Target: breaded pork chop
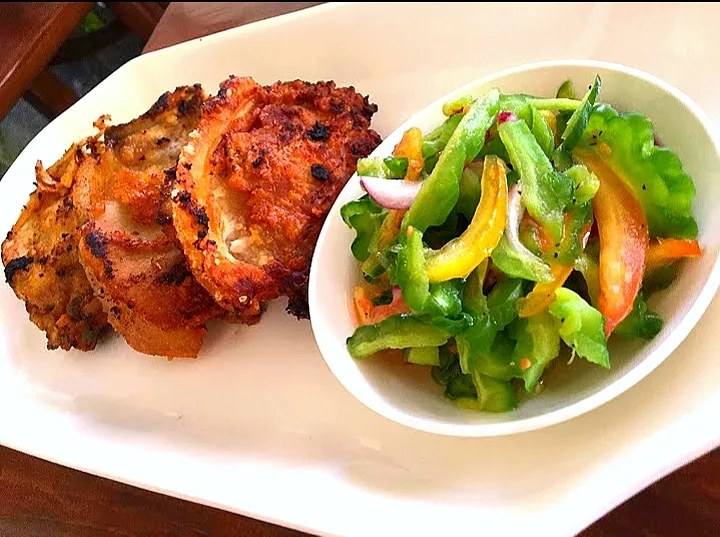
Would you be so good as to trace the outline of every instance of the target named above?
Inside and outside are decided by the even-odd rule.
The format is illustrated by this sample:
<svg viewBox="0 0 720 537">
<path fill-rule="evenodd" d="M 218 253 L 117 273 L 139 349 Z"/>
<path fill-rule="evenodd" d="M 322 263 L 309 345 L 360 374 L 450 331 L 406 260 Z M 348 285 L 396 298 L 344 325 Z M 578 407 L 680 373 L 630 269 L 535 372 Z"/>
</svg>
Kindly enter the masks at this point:
<svg viewBox="0 0 720 537">
<path fill-rule="evenodd" d="M 366 157 L 382 140 L 370 127 L 371 118 L 378 108 L 351 88 L 337 88 L 333 82 L 310 83 L 297 81 L 262 87 L 250 78 L 232 77 L 222 84 L 218 95 L 205 104 L 202 118 L 179 159 L 176 187 L 173 192 L 173 223 L 193 273 L 221 306 L 242 316 L 258 315 L 262 302 L 284 295 L 289 299 L 288 310 L 299 317 L 307 317 L 307 282 L 310 262 L 317 238 L 328 211 L 355 168 L 358 158 Z"/>
<path fill-rule="evenodd" d="M 93 294 L 93 290 L 79 261 L 76 229 L 78 224 L 71 195 L 78 167 L 88 157 L 82 148 L 84 142 L 72 146 L 63 157 L 46 171 L 39 160 L 35 169 L 37 185 L 23 211 L 2 245 L 2 257 L 6 279 L 18 297 L 25 302 L 31 321 L 47 334 L 47 348 L 69 350 L 73 347 L 87 351 L 95 347 L 98 337 L 107 324 L 107 318 L 100 302 Z"/>
<path fill-rule="evenodd" d="M 79 237 L 80 260 L 97 296 L 101 299 L 111 324 L 135 350 L 147 354 L 175 357 L 196 357 L 206 332 L 205 323 L 223 312 L 190 274 L 183 255 L 162 227 L 169 222 L 169 211 L 166 206 L 179 152 L 199 120 L 204 95 L 200 86 L 179 88 L 160 97 L 148 112 L 126 124 L 110 127 L 104 131 L 104 142 L 96 144 L 90 157 L 80 166 L 74 197 L 82 222 Z"/>
</svg>

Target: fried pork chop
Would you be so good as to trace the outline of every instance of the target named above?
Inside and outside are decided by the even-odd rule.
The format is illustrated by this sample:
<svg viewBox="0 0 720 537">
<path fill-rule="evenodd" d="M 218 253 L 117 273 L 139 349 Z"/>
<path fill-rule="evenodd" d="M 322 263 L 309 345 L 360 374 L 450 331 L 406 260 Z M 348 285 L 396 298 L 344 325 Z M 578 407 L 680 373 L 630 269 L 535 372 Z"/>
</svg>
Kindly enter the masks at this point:
<svg viewBox="0 0 720 537">
<path fill-rule="evenodd" d="M 149 111 L 130 123 L 105 128 L 103 141 L 92 147 L 92 158 L 87 158 L 80 167 L 73 200 L 80 214 L 79 247 L 80 260 L 96 294 L 101 300 L 110 322 L 132 348 L 142 353 L 175 357 L 196 357 L 206 332 L 205 323 L 223 312 L 192 276 L 183 255 L 173 241 L 168 198 L 178 156 L 190 133 L 197 125 L 205 96 L 201 87 L 180 87 L 160 97 Z"/>
<path fill-rule="evenodd" d="M 73 347 L 87 351 L 95 347 L 98 337 L 107 324 L 107 318 L 100 301 L 96 297 L 78 258 L 77 221 L 71 194 L 78 167 L 87 157 L 82 142 L 71 147 L 62 158 L 46 171 L 39 160 L 35 169 L 37 185 L 23 211 L 2 245 L 2 257 L 6 279 L 18 297 L 25 302 L 31 321 L 47 334 L 47 349 L 61 348 L 68 351 Z"/>
<path fill-rule="evenodd" d="M 201 121 L 180 155 L 176 186 L 173 192 L 173 223 L 193 274 L 223 308 L 249 318 L 260 314 L 262 303 L 280 296 L 288 296 L 288 310 L 299 317 L 307 317 L 307 284 L 310 261 L 320 229 L 333 202 L 355 169 L 358 158 L 366 157 L 382 140 L 369 126 L 376 108 L 352 88 L 337 88 L 333 82 L 310 83 L 297 81 L 262 87 L 250 78 L 232 77 L 223 83 L 217 96 L 205 103 Z"/>
</svg>

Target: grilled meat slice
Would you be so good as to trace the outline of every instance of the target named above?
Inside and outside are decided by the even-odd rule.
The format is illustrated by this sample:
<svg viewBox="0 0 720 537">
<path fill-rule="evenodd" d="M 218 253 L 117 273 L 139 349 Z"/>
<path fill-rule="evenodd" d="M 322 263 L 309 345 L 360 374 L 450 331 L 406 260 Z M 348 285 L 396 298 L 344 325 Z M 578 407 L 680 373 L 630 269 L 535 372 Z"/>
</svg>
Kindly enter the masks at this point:
<svg viewBox="0 0 720 537">
<path fill-rule="evenodd" d="M 71 147 L 62 158 L 46 171 L 39 160 L 35 169 L 37 186 L 2 245 L 2 260 L 5 267 L 5 277 L 17 296 L 24 301 L 31 321 L 47 334 L 47 349 L 61 348 L 67 350 L 74 348 L 86 351 L 94 349 L 99 336 L 108 323 L 100 301 L 94 296 L 92 288 L 78 259 L 77 220 L 71 195 L 78 168 L 88 157 L 83 148 L 85 141 Z"/>
<path fill-rule="evenodd" d="M 261 87 L 253 79 L 232 77 L 222 84 L 218 95 L 205 104 L 202 118 L 180 156 L 177 172 L 177 183 L 173 193 L 173 220 L 179 240 L 196 278 L 224 308 L 242 316 L 257 316 L 264 301 L 286 295 L 289 311 L 299 317 L 307 317 L 307 282 L 310 262 L 317 238 L 328 211 L 339 193 L 355 170 L 358 158 L 365 157 L 381 142 L 380 136 L 370 128 L 370 120 L 378 108 L 351 88 L 337 88 L 333 82 L 311 83 L 296 81 Z"/>
<path fill-rule="evenodd" d="M 80 260 L 95 291 L 108 314 L 109 321 L 134 349 L 142 353 L 172 357 L 196 357 L 206 332 L 205 323 L 223 312 L 192 276 L 179 249 L 175 246 L 169 221 L 168 191 L 174 177 L 178 154 L 200 118 L 204 94 L 200 86 L 182 87 L 161 96 L 148 112 L 126 124 L 109 127 L 104 131 L 104 142 L 93 148 L 93 157 L 85 160 L 79 170 L 74 199 L 81 221 L 79 244 Z"/>
</svg>

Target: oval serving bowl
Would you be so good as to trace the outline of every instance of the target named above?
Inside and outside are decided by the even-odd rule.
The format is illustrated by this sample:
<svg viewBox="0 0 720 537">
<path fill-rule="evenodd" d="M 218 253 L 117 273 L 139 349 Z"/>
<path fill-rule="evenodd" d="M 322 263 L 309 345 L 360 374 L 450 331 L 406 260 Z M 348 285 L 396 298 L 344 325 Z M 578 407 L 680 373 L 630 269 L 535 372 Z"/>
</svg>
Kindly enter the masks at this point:
<svg viewBox="0 0 720 537">
<path fill-rule="evenodd" d="M 587 88 L 597 73 L 604 84 L 598 101 L 612 104 L 617 110 L 640 112 L 653 122 L 657 136 L 681 158 L 686 171 L 694 180 L 697 192 L 694 204 L 694 214 L 700 230 L 698 239 L 703 249 L 703 257 L 683 261 L 673 286 L 652 296 L 650 304 L 666 321 L 662 332 L 650 342 L 628 341 L 613 337 L 609 345 L 612 368 L 608 371 L 578 359 L 571 367 L 559 366 L 547 380 L 541 393 L 523 400 L 517 410 L 501 415 L 462 409 L 443 396 L 442 390 L 432 379 L 427 368 L 408 366 L 373 358 L 357 361 L 348 354 L 345 343 L 356 327 L 351 302 L 352 287 L 360 281 L 360 269 L 349 248 L 355 233 L 346 227 L 339 214 L 342 205 L 363 195 L 357 176 L 352 177 L 331 210 L 319 237 L 312 263 L 309 288 L 310 315 L 315 339 L 328 366 L 345 388 L 366 406 L 383 416 L 405 426 L 437 434 L 473 437 L 506 435 L 543 428 L 578 416 L 608 402 L 636 384 L 666 359 L 688 334 L 707 308 L 720 283 L 720 264 L 718 260 L 719 218 L 713 207 L 720 199 L 720 144 L 712 122 L 702 110 L 686 96 L 662 80 L 632 68 L 599 61 L 571 60 L 535 63 L 505 70 L 470 83 L 441 98 L 416 114 L 390 134 L 374 152 L 372 156 L 388 156 L 408 128 L 415 126 L 428 133 L 443 121 L 442 106 L 446 101 L 466 95 L 481 96 L 494 86 L 504 93 L 524 93 L 552 97 L 561 83 L 569 78 L 577 88 Z"/>
</svg>

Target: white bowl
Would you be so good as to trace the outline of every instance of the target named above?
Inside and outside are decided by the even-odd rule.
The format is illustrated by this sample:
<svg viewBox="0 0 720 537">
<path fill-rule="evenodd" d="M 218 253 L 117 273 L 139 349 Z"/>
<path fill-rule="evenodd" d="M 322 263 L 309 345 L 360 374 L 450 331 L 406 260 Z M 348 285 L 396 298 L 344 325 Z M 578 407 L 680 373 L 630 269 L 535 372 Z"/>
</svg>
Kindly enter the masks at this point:
<svg viewBox="0 0 720 537">
<path fill-rule="evenodd" d="M 469 94 L 479 96 L 495 86 L 505 93 L 525 93 L 551 97 L 564 80 L 570 79 L 578 89 L 587 88 L 597 73 L 603 82 L 599 101 L 610 104 L 622 111 L 638 111 L 651 119 L 662 142 L 678 154 L 696 186 L 694 213 L 700 229 L 699 240 L 704 252 L 701 258 L 684 262 L 677 279 L 669 289 L 652 296 L 651 304 L 666 321 L 663 331 L 651 342 L 612 341 L 610 347 L 612 368 L 608 371 L 578 359 L 548 383 L 540 394 L 521 403 L 517 410 L 509 413 L 493 414 L 461 409 L 444 397 L 442 390 L 431 378 L 428 368 L 401 366 L 372 358 L 357 362 L 346 351 L 346 340 L 356 328 L 351 311 L 351 291 L 360 280 L 359 264 L 349 250 L 355 233 L 346 227 L 340 216 L 341 205 L 364 194 L 355 175 L 351 179 L 332 208 L 319 237 L 312 263 L 309 288 L 310 317 L 317 344 L 328 366 L 345 388 L 369 408 L 389 419 L 412 428 L 438 434 L 473 437 L 511 434 L 538 429 L 570 419 L 604 404 L 639 382 L 669 356 L 688 334 L 704 312 L 716 292 L 720 279 L 718 256 L 719 217 L 713 209 L 720 199 L 720 146 L 714 125 L 704 112 L 686 96 L 665 82 L 635 69 L 610 63 L 578 60 L 535 63 L 506 70 L 477 80 L 436 101 L 415 115 L 386 138 L 373 155 L 388 156 L 407 128 L 417 125 L 425 134 L 442 122 L 442 104 L 449 99 Z"/>
</svg>

